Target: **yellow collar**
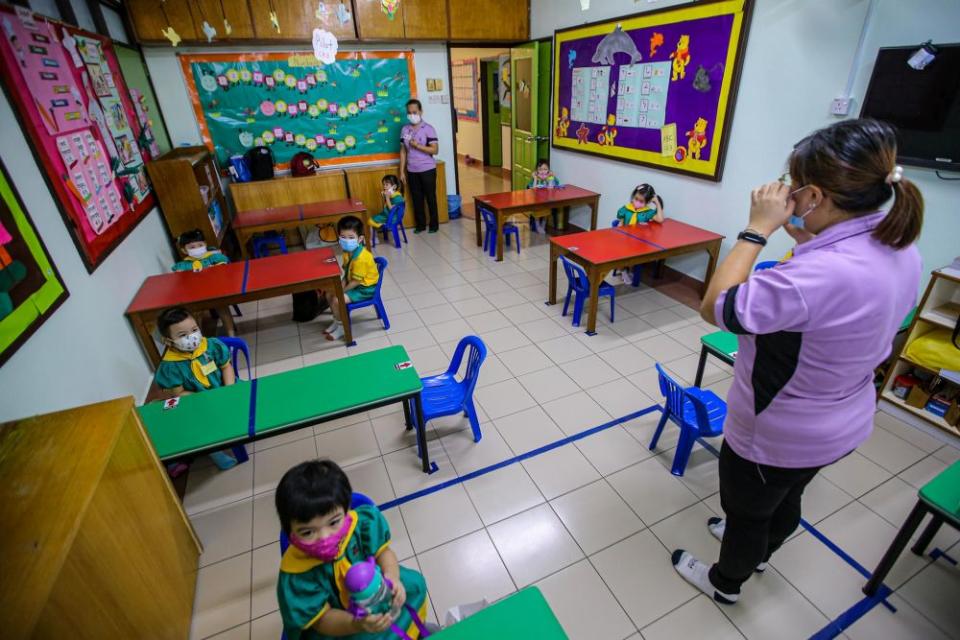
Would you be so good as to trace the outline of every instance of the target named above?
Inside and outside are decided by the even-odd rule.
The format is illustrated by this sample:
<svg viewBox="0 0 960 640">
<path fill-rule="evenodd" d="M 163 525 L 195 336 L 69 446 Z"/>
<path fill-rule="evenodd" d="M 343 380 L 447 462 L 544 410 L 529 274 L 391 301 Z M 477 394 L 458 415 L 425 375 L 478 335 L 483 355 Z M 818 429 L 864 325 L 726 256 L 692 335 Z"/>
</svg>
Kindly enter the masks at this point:
<svg viewBox="0 0 960 640">
<path fill-rule="evenodd" d="M 190 361 L 191 371 L 204 388 L 210 388 L 210 383 L 209 379 L 203 371 L 203 365 L 199 359 L 207 350 L 208 343 L 206 338 L 202 338 L 199 345 L 196 350 L 190 353 L 183 352 L 168 347 L 163 354 L 162 360 L 170 362 Z"/>
</svg>

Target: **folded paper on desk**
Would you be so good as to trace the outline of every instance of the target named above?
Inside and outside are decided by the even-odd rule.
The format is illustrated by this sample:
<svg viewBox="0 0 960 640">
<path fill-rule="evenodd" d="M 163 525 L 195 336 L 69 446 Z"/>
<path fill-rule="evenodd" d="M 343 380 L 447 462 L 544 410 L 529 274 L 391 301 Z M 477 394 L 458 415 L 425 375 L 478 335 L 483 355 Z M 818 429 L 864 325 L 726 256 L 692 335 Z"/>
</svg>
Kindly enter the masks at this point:
<svg viewBox="0 0 960 640">
<path fill-rule="evenodd" d="M 447 610 L 445 618 L 444 627 L 455 624 L 489 606 L 489 601 L 485 598 L 480 601 L 454 606 Z"/>
</svg>

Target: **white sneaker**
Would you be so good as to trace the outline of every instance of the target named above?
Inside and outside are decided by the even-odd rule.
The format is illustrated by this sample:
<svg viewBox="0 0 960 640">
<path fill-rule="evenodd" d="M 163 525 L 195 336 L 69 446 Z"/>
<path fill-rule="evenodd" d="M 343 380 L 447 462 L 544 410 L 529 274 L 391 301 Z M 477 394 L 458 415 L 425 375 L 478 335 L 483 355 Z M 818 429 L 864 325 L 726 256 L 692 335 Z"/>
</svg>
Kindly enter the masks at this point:
<svg viewBox="0 0 960 640">
<path fill-rule="evenodd" d="M 622 280 L 624 285 L 632 286 L 633 277 L 632 276 L 632 269 L 626 268 L 621 271 Z"/>
<path fill-rule="evenodd" d="M 712 535 L 718 540 L 722 541 L 725 530 L 725 519 L 717 517 L 710 517 L 707 522 L 707 526 Z M 763 573 L 768 566 L 766 562 L 761 562 L 755 569 L 756 572 Z"/>
<path fill-rule="evenodd" d="M 335 325 L 326 335 L 326 339 L 331 341 L 341 339 L 344 337 L 344 328 L 343 324 L 338 322 Z"/>
<path fill-rule="evenodd" d="M 325 327 L 323 331 L 324 334 L 328 334 L 334 331 L 340 323 L 338 320 L 333 320 L 330 324 Z"/>
<path fill-rule="evenodd" d="M 678 548 L 672 555 L 672 562 L 676 571 L 687 581 L 717 602 L 724 604 L 734 604 L 739 599 L 739 594 L 730 594 L 722 592 L 716 589 L 709 578 L 710 565 L 701 562 L 688 552 Z"/>
</svg>

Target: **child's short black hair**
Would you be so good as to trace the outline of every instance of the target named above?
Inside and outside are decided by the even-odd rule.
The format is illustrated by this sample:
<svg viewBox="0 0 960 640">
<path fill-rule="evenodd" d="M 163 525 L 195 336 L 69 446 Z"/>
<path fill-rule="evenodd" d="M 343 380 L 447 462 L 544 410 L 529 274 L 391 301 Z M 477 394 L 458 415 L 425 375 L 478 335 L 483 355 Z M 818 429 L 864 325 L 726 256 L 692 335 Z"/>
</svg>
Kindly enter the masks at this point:
<svg viewBox="0 0 960 640">
<path fill-rule="evenodd" d="M 363 236 L 364 226 L 362 220 L 355 216 L 345 216 L 337 222 L 337 230 L 338 234 L 344 231 L 354 231 L 359 236 Z"/>
<path fill-rule="evenodd" d="M 419 111 L 421 112 L 423 111 L 422 107 L 422 103 L 417 99 L 416 98 L 412 98 L 407 101 L 407 102 L 405 106 L 408 107 L 411 105 L 416 105 Z"/>
<path fill-rule="evenodd" d="M 194 229 L 192 230 L 186 231 L 180 234 L 177 241 L 178 246 L 182 248 L 186 246 L 187 244 L 195 242 L 206 242 L 203 233 L 200 229 Z"/>
<path fill-rule="evenodd" d="M 171 326 L 193 316 L 185 307 L 172 307 L 166 309 L 158 316 L 157 323 L 158 329 L 161 335 L 168 338 L 171 337 L 169 331 Z"/>
<path fill-rule="evenodd" d="M 661 197 L 657 195 L 652 185 L 645 183 L 636 186 L 631 195 L 631 200 L 639 196 L 643 197 L 645 202 L 650 203 L 655 197 L 659 202 L 661 209 L 663 206 L 663 201 Z"/>
<path fill-rule="evenodd" d="M 281 479 L 275 494 L 275 504 L 282 530 L 289 535 L 293 521 L 308 522 L 315 517 L 325 515 L 335 510 L 338 506 L 343 508 L 344 512 L 349 511 L 352 499 L 352 490 L 348 477 L 337 464 L 330 460 L 310 460 L 299 464 L 288 470 Z"/>
<path fill-rule="evenodd" d="M 398 177 L 392 174 L 387 174 L 382 179 L 382 183 L 386 183 L 392 185 L 396 189 L 398 193 L 403 191 L 402 185 Z"/>
<path fill-rule="evenodd" d="M 542 158 L 538 160 L 535 168 L 539 169 L 541 166 L 545 166 L 549 167 L 549 163 L 548 159 L 544 158 Z"/>
</svg>

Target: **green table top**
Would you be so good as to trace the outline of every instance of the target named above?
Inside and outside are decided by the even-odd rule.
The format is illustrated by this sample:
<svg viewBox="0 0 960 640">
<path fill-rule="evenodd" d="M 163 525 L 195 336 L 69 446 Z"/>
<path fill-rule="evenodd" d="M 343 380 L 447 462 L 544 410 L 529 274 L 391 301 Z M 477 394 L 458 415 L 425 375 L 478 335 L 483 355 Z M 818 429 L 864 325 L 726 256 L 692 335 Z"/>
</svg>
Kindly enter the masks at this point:
<svg viewBox="0 0 960 640">
<path fill-rule="evenodd" d="M 723 331 L 720 331 L 705 335 L 700 338 L 702 344 L 728 357 L 732 360 L 735 356 L 738 349 L 738 345 L 737 338 L 735 334 Z"/>
<path fill-rule="evenodd" d="M 439 640 L 488 640 L 494 638 L 498 640 L 567 640 L 568 638 L 542 594 L 537 587 L 528 587 L 479 612 L 474 615 L 431 636 Z"/>
<path fill-rule="evenodd" d="M 960 522 L 960 461 L 957 461 L 922 487 L 919 493 L 921 498 L 929 505 L 935 508 L 947 518 L 952 519 L 954 523 Z"/>
<path fill-rule="evenodd" d="M 153 402 L 137 409 L 160 458 L 167 459 L 218 446 L 225 446 L 250 440 L 251 413 L 256 435 L 302 423 L 321 421 L 325 418 L 362 410 L 368 406 L 417 393 L 422 387 L 417 371 L 412 365 L 402 370 L 397 369 L 396 364 L 410 361 L 403 346 L 392 346 L 386 348 L 294 370 L 257 378 L 255 387 L 251 381 L 239 381 L 233 385 L 181 397 L 177 407 L 164 409 L 164 402 Z"/>
</svg>

